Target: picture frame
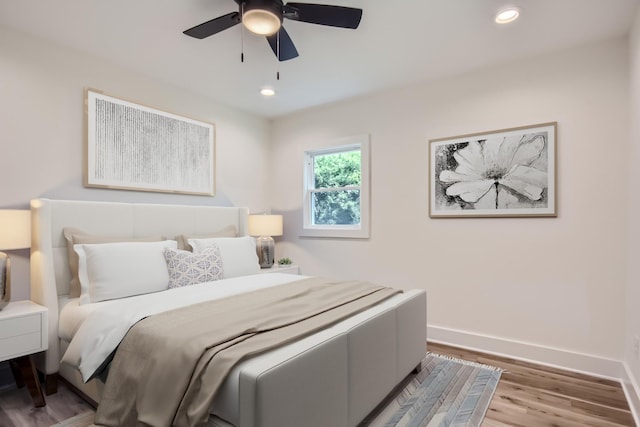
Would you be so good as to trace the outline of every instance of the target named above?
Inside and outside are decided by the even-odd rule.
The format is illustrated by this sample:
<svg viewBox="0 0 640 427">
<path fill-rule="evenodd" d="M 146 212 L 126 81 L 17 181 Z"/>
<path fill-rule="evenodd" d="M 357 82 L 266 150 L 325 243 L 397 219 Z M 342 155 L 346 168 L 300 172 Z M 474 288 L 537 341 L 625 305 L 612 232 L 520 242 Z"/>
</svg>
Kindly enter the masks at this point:
<svg viewBox="0 0 640 427">
<path fill-rule="evenodd" d="M 489 217 L 557 217 L 556 183 L 557 121 L 535 125 L 429 140 L 429 217 L 434 218 Z"/>
<path fill-rule="evenodd" d="M 85 89 L 86 144 L 85 148 L 84 187 L 214 196 L 215 192 L 215 125 L 114 97 L 92 89 Z"/>
</svg>

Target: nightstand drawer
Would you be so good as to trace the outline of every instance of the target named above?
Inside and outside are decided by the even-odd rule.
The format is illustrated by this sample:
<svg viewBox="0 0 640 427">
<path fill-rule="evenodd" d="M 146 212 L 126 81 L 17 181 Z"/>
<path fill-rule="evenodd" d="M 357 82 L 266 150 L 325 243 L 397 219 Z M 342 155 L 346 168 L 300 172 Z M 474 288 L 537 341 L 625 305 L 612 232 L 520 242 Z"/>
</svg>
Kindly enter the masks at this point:
<svg viewBox="0 0 640 427">
<path fill-rule="evenodd" d="M 31 354 L 42 350 L 42 342 L 39 328 L 36 332 L 0 339 L 0 360 L 5 360 L 27 354 Z"/>
<path fill-rule="evenodd" d="M 36 315 L 22 316 L 3 320 L 0 323 L 0 340 L 34 332 L 39 333 L 41 328 L 41 316 L 37 314 Z"/>
<path fill-rule="evenodd" d="M 36 407 L 46 406 L 44 395 L 36 371 L 32 355 L 47 350 L 48 346 L 48 309 L 38 304 L 28 300 L 10 302 L 0 312 L 0 362 L 11 360 L 14 373 L 20 372 Z"/>
<path fill-rule="evenodd" d="M 48 345 L 47 309 L 30 301 L 16 301 L 11 302 L 0 311 L 0 361 L 6 360 L 28 355 L 46 350 Z"/>
</svg>

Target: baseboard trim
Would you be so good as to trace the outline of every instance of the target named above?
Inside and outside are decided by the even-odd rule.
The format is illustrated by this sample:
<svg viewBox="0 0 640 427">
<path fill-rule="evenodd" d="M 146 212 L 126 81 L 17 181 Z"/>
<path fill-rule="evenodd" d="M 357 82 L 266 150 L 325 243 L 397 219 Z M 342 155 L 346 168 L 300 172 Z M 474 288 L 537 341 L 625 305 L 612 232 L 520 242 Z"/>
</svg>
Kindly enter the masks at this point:
<svg viewBox="0 0 640 427">
<path fill-rule="evenodd" d="M 550 347 L 529 343 L 510 340 L 493 336 L 483 335 L 432 325 L 427 325 L 427 336 L 429 341 L 461 347 L 467 349 L 529 362 L 586 374 L 598 377 L 621 381 L 626 374 L 621 361 Z"/>
<path fill-rule="evenodd" d="M 640 388 L 638 384 L 635 380 L 631 372 L 627 363 L 623 363 L 623 376 L 621 379 L 622 386 L 633 416 L 636 425 L 640 427 Z"/>
</svg>

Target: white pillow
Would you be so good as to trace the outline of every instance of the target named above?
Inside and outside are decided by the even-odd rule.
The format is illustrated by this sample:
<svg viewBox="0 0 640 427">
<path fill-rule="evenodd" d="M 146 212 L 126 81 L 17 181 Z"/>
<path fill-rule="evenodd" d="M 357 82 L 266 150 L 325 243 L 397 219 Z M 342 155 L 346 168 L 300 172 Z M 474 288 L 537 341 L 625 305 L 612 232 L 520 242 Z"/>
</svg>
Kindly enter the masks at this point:
<svg viewBox="0 0 640 427">
<path fill-rule="evenodd" d="M 169 277 L 163 253 L 165 248 L 177 249 L 176 241 L 167 240 L 156 242 L 127 242 L 96 244 L 77 244 L 73 247 L 79 257 L 79 277 L 81 289 L 80 304 L 85 304 L 166 290 L 169 283 Z"/>
<path fill-rule="evenodd" d="M 188 244 L 188 239 L 206 239 L 210 238 L 231 237 L 237 237 L 238 235 L 236 227 L 233 225 L 229 225 L 215 232 L 208 233 L 204 234 L 194 235 L 187 235 L 183 234 L 175 236 L 175 239 L 178 243 L 178 249 L 183 250 L 187 250 L 193 252 L 193 248 Z"/>
<path fill-rule="evenodd" d="M 260 268 L 256 250 L 255 240 L 249 236 L 235 238 L 231 237 L 226 237 L 202 239 L 188 239 L 188 243 L 193 247 L 194 253 L 199 253 L 208 247 L 216 244 L 219 248 L 224 270 L 224 277 L 228 278 L 256 274 L 260 272 Z"/>
</svg>

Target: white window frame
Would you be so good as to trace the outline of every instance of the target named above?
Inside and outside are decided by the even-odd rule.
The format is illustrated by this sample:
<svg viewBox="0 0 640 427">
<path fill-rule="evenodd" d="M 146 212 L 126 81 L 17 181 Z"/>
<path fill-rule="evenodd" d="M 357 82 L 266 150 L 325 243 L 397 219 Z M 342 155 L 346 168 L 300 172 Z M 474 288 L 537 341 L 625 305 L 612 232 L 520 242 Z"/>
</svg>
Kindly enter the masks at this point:
<svg viewBox="0 0 640 427">
<path fill-rule="evenodd" d="M 303 221 L 300 236 L 305 237 L 350 238 L 369 238 L 370 220 L 370 144 L 369 135 L 359 135 L 339 139 L 332 142 L 330 147 L 305 151 L 304 155 L 303 214 Z M 315 190 L 314 163 L 314 156 L 324 155 L 356 150 L 361 151 L 361 184 L 359 188 L 360 192 L 360 224 L 354 225 L 314 225 L 312 219 L 311 193 Z M 338 190 L 358 189 L 358 187 L 343 187 Z"/>
</svg>

